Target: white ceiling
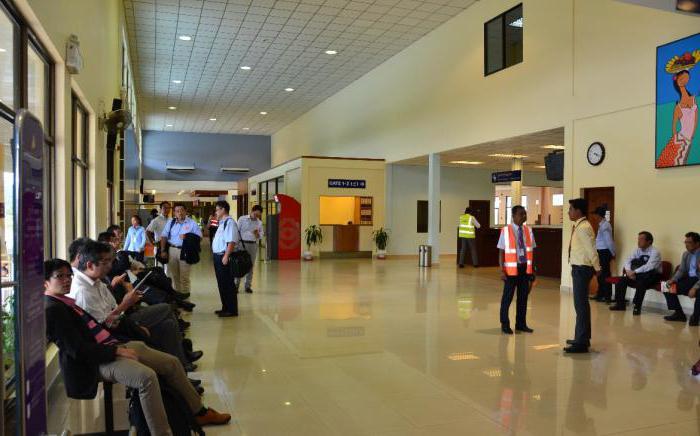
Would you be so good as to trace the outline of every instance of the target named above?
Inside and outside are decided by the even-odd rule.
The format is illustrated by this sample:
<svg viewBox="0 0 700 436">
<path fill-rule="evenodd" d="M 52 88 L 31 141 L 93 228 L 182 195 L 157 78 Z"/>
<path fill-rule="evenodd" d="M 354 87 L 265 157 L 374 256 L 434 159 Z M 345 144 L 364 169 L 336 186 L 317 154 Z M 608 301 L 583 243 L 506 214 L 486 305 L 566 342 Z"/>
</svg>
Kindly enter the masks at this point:
<svg viewBox="0 0 700 436">
<path fill-rule="evenodd" d="M 494 154 L 515 154 L 527 156 L 523 160 L 523 170 L 531 172 L 544 172 L 544 168 L 537 168 L 544 165 L 544 157 L 555 150 L 542 147 L 550 145 L 564 145 L 564 128 L 559 128 L 533 133 L 521 136 L 504 139 L 451 150 L 440 153 L 441 166 L 468 168 L 483 168 L 497 170 L 511 170 L 513 158 L 496 157 L 488 156 Z M 396 162 L 397 164 L 412 165 L 428 165 L 428 155 L 418 157 Z M 483 162 L 479 165 L 452 163 L 454 161 L 460 161 Z"/>
<path fill-rule="evenodd" d="M 272 134 L 345 87 L 468 7 L 474 0 L 124 0 L 126 21 L 142 122 L 145 129 L 198 132 Z M 179 35 L 193 36 L 191 41 L 178 40 Z M 326 55 L 325 50 L 337 50 L 337 55 Z M 251 66 L 251 71 L 241 71 L 240 66 Z M 295 92 L 284 92 L 287 87 L 295 88 Z M 183 80 L 180 85 L 172 80 Z"/>
</svg>

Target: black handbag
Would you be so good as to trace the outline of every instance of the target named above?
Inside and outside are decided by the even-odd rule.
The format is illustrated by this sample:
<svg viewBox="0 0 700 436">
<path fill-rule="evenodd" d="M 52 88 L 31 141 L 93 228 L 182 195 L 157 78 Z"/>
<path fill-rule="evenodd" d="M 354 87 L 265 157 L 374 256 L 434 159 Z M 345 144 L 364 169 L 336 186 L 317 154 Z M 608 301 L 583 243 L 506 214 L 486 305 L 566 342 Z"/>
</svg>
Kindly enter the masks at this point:
<svg viewBox="0 0 700 436">
<path fill-rule="evenodd" d="M 253 265 L 252 258 L 245 248 L 245 242 L 244 242 L 239 229 L 238 230 L 240 241 L 243 246 L 243 250 L 237 250 L 232 252 L 229 256 L 229 264 L 232 272 L 235 278 L 240 278 L 245 276 L 252 269 Z M 224 231 L 229 220 L 224 222 L 223 227 Z"/>
</svg>

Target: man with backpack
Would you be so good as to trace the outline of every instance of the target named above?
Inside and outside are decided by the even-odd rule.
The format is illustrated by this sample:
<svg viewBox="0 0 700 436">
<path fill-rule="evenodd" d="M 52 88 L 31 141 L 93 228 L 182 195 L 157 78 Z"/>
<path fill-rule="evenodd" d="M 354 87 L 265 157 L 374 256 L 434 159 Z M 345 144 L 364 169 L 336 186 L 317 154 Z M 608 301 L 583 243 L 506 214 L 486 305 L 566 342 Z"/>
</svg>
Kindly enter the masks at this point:
<svg viewBox="0 0 700 436">
<path fill-rule="evenodd" d="M 237 293 L 235 289 L 234 277 L 230 262 L 230 257 L 234 250 L 238 239 L 238 230 L 237 223 L 229 215 L 230 207 L 227 201 L 218 201 L 215 206 L 215 213 L 219 225 L 211 244 L 213 255 L 214 269 L 221 301 L 222 305 L 222 309 L 215 312 L 221 318 L 238 316 L 238 312 Z"/>
</svg>

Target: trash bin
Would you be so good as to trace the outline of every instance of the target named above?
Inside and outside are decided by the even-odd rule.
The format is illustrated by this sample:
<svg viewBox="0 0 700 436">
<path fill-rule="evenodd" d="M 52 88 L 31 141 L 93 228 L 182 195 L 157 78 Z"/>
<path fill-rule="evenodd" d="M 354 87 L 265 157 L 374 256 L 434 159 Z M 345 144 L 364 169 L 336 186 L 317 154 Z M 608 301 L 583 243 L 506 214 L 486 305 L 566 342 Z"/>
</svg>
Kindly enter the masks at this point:
<svg viewBox="0 0 700 436">
<path fill-rule="evenodd" d="M 430 267 L 432 264 L 432 247 L 429 245 L 419 245 L 419 267 Z"/>
</svg>

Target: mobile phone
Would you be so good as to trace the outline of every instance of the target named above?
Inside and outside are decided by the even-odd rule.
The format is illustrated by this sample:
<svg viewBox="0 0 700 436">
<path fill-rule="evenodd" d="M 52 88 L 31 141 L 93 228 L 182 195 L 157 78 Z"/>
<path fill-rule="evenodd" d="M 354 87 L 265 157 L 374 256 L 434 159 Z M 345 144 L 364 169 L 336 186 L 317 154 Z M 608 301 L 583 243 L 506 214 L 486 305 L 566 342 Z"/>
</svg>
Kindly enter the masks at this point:
<svg viewBox="0 0 700 436">
<path fill-rule="evenodd" d="M 151 275 L 153 271 L 149 271 L 145 277 L 138 282 L 134 288 L 134 290 L 139 290 L 140 287 L 144 284 L 145 284 L 147 278 Z"/>
<path fill-rule="evenodd" d="M 147 292 L 151 290 L 151 288 L 149 287 L 147 287 L 143 290 L 139 290 L 136 292 L 138 292 L 142 295 L 146 294 Z"/>
</svg>

